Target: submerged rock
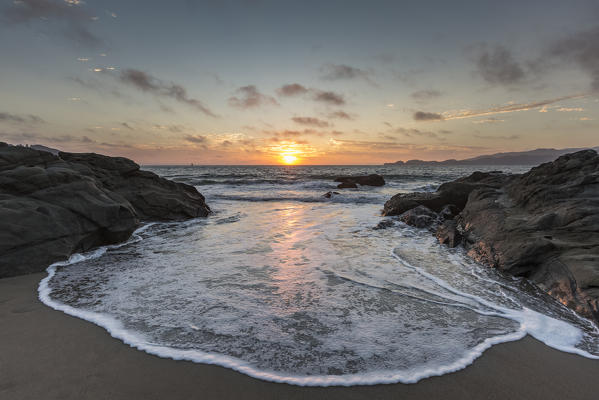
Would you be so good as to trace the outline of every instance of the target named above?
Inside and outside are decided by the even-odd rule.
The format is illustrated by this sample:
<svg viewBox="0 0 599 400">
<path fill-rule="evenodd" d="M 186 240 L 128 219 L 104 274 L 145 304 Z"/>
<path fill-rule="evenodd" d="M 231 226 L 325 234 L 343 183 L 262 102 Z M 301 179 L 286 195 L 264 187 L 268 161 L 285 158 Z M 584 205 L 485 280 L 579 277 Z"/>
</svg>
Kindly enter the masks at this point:
<svg viewBox="0 0 599 400">
<path fill-rule="evenodd" d="M 328 198 L 332 198 L 334 194 L 335 195 L 341 194 L 339 192 L 331 191 L 328 192 L 323 195 L 323 197 Z"/>
<path fill-rule="evenodd" d="M 125 158 L 88 154 L 61 153 L 57 156 L 49 152 L 0 143 L 0 278 L 41 271 L 52 263 L 66 258 L 75 252 L 89 250 L 93 247 L 121 242 L 127 239 L 139 225 L 140 221 L 162 221 L 179 220 L 209 215 L 210 210 L 201 194 L 191 186 L 166 180 L 149 171 L 141 171 L 136 163 Z"/>
<path fill-rule="evenodd" d="M 562 156 L 552 162 L 543 164 L 522 175 L 511 175 L 477 172 L 467 177 L 443 184 L 436 193 L 417 193 L 396 195 L 385 204 L 384 215 L 395 215 L 424 206 L 441 213 L 446 220 L 437 229 L 436 235 L 440 242 L 453 247 L 462 242 L 471 258 L 516 276 L 526 277 L 559 301 L 584 316 L 599 322 L 599 156 L 591 149 Z M 450 214 L 456 212 L 443 209 L 452 204 L 460 211 L 452 221 Z"/>
<path fill-rule="evenodd" d="M 356 184 L 370 186 L 384 186 L 385 182 L 384 178 L 378 174 L 370 174 L 372 175 L 360 176 L 347 176 L 339 177 L 334 180 L 336 182 L 341 182 L 341 184 L 350 184 L 354 184 L 354 186 L 346 186 L 349 187 L 357 187 Z M 342 185 L 338 185 L 339 189 Z"/>
</svg>

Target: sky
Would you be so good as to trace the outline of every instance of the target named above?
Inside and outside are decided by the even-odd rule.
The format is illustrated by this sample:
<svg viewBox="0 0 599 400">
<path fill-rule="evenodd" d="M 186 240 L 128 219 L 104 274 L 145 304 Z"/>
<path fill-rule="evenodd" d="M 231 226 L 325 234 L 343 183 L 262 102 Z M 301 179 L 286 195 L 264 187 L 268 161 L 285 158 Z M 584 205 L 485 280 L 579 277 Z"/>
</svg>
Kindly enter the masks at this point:
<svg viewBox="0 0 599 400">
<path fill-rule="evenodd" d="M 66 151 L 91 152 L 128 157 L 142 164 L 374 164 L 413 159 L 434 160 L 459 159 L 497 152 L 599 146 L 599 5 L 598 1 L 363 1 L 337 0 L 269 1 L 265 0 L 221 1 L 1 0 L 0 5 L 0 141 L 16 144 L 41 144 Z"/>
</svg>

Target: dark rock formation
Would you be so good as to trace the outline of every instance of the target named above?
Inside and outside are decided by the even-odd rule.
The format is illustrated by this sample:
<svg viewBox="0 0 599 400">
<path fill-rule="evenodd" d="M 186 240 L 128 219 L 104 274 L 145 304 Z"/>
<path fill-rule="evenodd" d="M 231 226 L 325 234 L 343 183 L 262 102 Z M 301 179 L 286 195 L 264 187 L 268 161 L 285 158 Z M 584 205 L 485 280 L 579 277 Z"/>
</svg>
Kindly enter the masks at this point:
<svg viewBox="0 0 599 400">
<path fill-rule="evenodd" d="M 420 205 L 424 206 L 436 212 L 440 212 L 448 205 L 452 205 L 457 210 L 463 209 L 466 204 L 468 197 L 473 190 L 484 187 L 496 188 L 501 186 L 509 177 L 505 174 L 494 172 L 484 173 L 480 172 L 476 172 L 471 175 L 454 181 L 445 183 L 440 186 L 437 191 L 433 193 L 427 192 L 417 192 L 405 194 L 397 194 L 385 203 L 383 213 L 385 216 L 400 215 L 407 211 Z"/>
<path fill-rule="evenodd" d="M 435 194 L 413 194 L 409 197 L 395 196 L 385 204 L 385 213 L 389 215 L 422 204 L 436 211 L 442 207 L 443 202 L 463 208 L 453 221 L 448 219 L 438 229 L 436 235 L 440 241 L 451 246 L 457 245 L 463 235 L 462 241 L 470 256 L 481 262 L 514 275 L 526 277 L 555 298 L 580 314 L 599 322 L 599 156 L 591 149 L 562 156 L 554 161 L 540 165 L 521 175 L 512 175 L 476 173 L 468 177 L 441 186 Z M 447 195 L 446 187 L 457 188 L 452 196 Z M 468 197 L 465 203 L 460 202 L 467 191 Z"/>
<path fill-rule="evenodd" d="M 341 194 L 339 192 L 331 191 L 328 192 L 323 195 L 323 197 L 328 198 L 332 198 L 334 194 L 335 195 Z"/>
<path fill-rule="evenodd" d="M 385 182 L 384 178 L 380 175 L 376 174 L 370 174 L 372 175 L 360 176 L 345 176 L 336 178 L 334 182 L 340 182 L 343 184 L 349 184 L 353 183 L 354 185 L 353 187 L 357 187 L 355 184 L 370 186 L 384 186 Z M 337 186 L 341 189 L 341 184 Z"/>
<path fill-rule="evenodd" d="M 435 235 L 441 244 L 445 244 L 450 247 L 453 248 L 457 246 L 461 243 L 462 239 L 462 235 L 458 228 L 457 224 L 455 220 L 446 220 L 436 229 Z"/>
<path fill-rule="evenodd" d="M 97 246 L 116 243 L 126 240 L 142 221 L 157 220 L 161 221 L 178 220 L 209 215 L 210 210 L 201 194 L 191 186 L 166 180 L 150 172 L 140 170 L 138 165 L 128 159 L 90 154 L 61 153 L 57 156 L 45 151 L 0 143 L 0 278 L 41 271 L 53 262 L 67 258 L 74 252 L 85 251 Z"/>
<path fill-rule="evenodd" d="M 434 229 L 439 221 L 439 215 L 428 208 L 421 205 L 404 212 L 399 218 L 401 221 L 409 225 L 419 228 L 427 228 Z"/>
</svg>

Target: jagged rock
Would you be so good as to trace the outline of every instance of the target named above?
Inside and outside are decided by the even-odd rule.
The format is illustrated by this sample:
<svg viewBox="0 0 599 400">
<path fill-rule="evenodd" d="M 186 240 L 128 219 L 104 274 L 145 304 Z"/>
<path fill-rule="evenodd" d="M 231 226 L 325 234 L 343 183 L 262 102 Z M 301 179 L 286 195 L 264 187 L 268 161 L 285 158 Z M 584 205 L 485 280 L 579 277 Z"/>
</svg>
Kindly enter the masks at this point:
<svg viewBox="0 0 599 400">
<path fill-rule="evenodd" d="M 454 218 L 455 216 L 459 214 L 460 210 L 455 205 L 451 204 L 444 206 L 439 213 L 439 215 L 442 219 L 446 220 L 450 220 Z"/>
<path fill-rule="evenodd" d="M 370 174 L 372 175 L 360 176 L 345 176 L 336 178 L 334 182 L 349 183 L 358 184 L 362 185 L 371 186 L 384 186 L 385 182 L 384 178 L 378 174 Z"/>
<path fill-rule="evenodd" d="M 128 159 L 90 154 L 61 153 L 57 156 L 47 152 L 20 146 L 10 146 L 0 142 L 0 278 L 41 271 L 53 262 L 64 259 L 75 252 L 88 250 L 97 246 L 121 242 L 127 239 L 142 220 L 177 220 L 209 215 L 210 209 L 205 203 L 204 198 L 195 188 L 184 184 L 171 182 L 147 171 L 140 171 L 138 165 Z"/>
<path fill-rule="evenodd" d="M 435 235 L 441 244 L 445 244 L 450 247 L 453 248 L 457 246 L 461 243 L 462 239 L 462 235 L 457 227 L 457 223 L 453 220 L 445 220 L 437 229 Z"/>
<path fill-rule="evenodd" d="M 357 184 L 352 182 L 344 182 L 337 185 L 337 188 L 341 189 L 350 188 L 358 188 Z"/>
<path fill-rule="evenodd" d="M 330 198 L 334 195 L 337 195 L 341 193 L 333 191 L 332 191 L 330 191 L 326 193 L 322 196 L 326 198 Z"/>
<path fill-rule="evenodd" d="M 562 156 L 552 162 L 543 164 L 522 175 L 511 175 L 477 172 L 467 177 L 443 184 L 436 193 L 414 193 L 407 195 L 396 195 L 385 204 L 385 215 L 396 215 L 423 205 L 441 213 L 444 218 L 446 214 L 442 207 L 453 205 L 462 210 L 453 220 L 447 219 L 439 226 L 436 235 L 442 243 L 454 246 L 461 240 L 471 257 L 478 261 L 516 276 L 525 277 L 567 306 L 584 316 L 599 322 L 599 156 L 591 149 Z"/>
<path fill-rule="evenodd" d="M 499 189 L 478 189 L 471 194 L 468 203 L 457 219 L 467 238 L 467 245 L 469 256 L 514 275 L 527 277 L 550 294 L 582 315 L 599 320 L 599 157 L 594 150 L 586 150 L 560 157 L 553 162 L 543 164 L 522 175 L 513 176 Z"/>
<path fill-rule="evenodd" d="M 509 177 L 505 174 L 494 172 L 484 173 L 480 172 L 476 172 L 471 175 L 454 181 L 445 183 L 440 186 L 437 191 L 433 193 L 427 192 L 417 192 L 405 194 L 397 194 L 385 203 L 383 213 L 384 216 L 400 215 L 407 211 L 420 205 L 424 206 L 436 212 L 441 212 L 444 207 L 451 204 L 459 210 L 462 210 L 466 204 L 469 195 L 474 189 L 485 187 L 491 187 L 496 188 L 501 186 Z"/>
<path fill-rule="evenodd" d="M 439 221 L 439 215 L 428 208 L 424 206 L 418 206 L 405 212 L 399 217 L 400 220 L 408 225 L 413 226 L 419 228 L 427 228 L 434 229 Z"/>
</svg>

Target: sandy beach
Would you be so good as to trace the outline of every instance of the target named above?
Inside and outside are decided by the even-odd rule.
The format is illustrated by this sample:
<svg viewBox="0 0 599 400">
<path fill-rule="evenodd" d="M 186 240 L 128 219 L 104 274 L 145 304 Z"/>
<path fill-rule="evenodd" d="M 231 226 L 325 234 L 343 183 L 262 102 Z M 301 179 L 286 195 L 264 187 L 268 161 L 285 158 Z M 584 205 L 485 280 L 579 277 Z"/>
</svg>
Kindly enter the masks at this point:
<svg viewBox="0 0 599 400">
<path fill-rule="evenodd" d="M 221 367 L 159 358 L 134 349 L 113 338 L 103 329 L 95 325 L 48 308 L 37 299 L 37 286 L 44 273 L 0 280 L 0 397 L 4 400 L 21 399 L 187 399 L 191 398 L 214 399 L 421 399 L 427 398 L 464 399 L 594 399 L 599 391 L 599 361 L 557 351 L 529 337 L 516 342 L 494 346 L 466 369 L 439 377 L 425 379 L 416 384 L 377 385 L 373 386 L 314 388 L 264 382 Z"/>
</svg>

